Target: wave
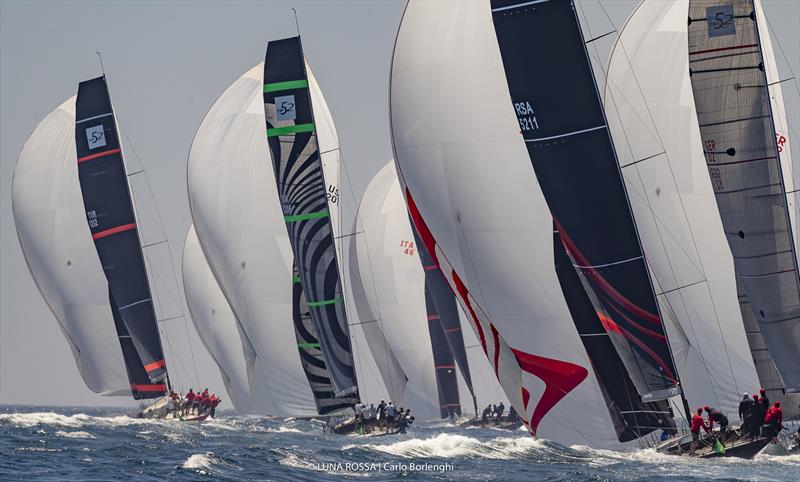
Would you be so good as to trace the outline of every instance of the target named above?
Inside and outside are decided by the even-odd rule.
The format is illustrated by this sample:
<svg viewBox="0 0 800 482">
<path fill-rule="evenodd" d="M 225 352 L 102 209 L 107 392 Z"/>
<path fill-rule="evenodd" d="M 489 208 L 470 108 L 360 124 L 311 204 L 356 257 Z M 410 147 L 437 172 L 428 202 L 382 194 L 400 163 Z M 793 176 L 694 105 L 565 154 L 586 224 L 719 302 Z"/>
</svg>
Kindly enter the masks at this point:
<svg viewBox="0 0 800 482">
<path fill-rule="evenodd" d="M 164 423 L 156 420 L 140 419 L 133 418 L 124 415 L 108 417 L 104 417 L 92 416 L 82 413 L 71 415 L 64 415 L 53 412 L 30 412 L 28 413 L 20 413 L 0 414 L 0 423 L 8 423 L 20 427 L 27 428 L 39 425 L 46 425 L 64 427 L 77 428 L 94 425 L 102 426 L 115 427 L 131 425 L 154 424 Z"/>
<path fill-rule="evenodd" d="M 59 431 L 55 432 L 56 436 L 67 438 L 88 439 L 95 439 L 96 437 L 88 432 L 82 431 Z"/>
<path fill-rule="evenodd" d="M 427 439 L 409 439 L 390 444 L 377 444 L 345 445 L 342 450 L 347 450 L 356 448 L 376 451 L 406 458 L 478 458 L 506 460 L 524 457 L 540 452 L 548 448 L 547 443 L 529 436 L 519 437 L 500 437 L 485 441 L 461 435 L 443 433 Z"/>
<path fill-rule="evenodd" d="M 348 470 L 349 464 L 340 460 L 332 461 L 324 461 L 314 460 L 312 454 L 297 454 L 286 449 L 273 449 L 272 451 L 283 456 L 279 460 L 279 464 L 289 467 L 306 470 L 321 472 L 331 475 L 354 477 L 370 477 L 369 473 L 363 470 Z"/>
<path fill-rule="evenodd" d="M 214 471 L 213 466 L 220 460 L 211 452 L 207 452 L 202 454 L 193 454 L 182 464 L 181 468 L 195 471 L 199 474 L 204 475 Z"/>
</svg>

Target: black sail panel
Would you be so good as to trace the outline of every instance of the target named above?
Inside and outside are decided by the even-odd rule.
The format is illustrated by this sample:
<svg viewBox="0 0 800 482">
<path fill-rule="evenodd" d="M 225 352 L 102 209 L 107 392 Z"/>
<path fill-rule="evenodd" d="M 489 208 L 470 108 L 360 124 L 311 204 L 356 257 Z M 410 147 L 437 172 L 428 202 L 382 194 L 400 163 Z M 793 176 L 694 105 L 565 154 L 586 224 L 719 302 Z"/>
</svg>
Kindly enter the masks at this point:
<svg viewBox="0 0 800 482">
<path fill-rule="evenodd" d="M 429 290 L 425 289 L 426 308 L 428 321 L 428 326 L 432 349 L 440 410 L 441 418 L 460 417 L 461 409 L 456 371 L 455 360 L 449 346 L 437 311 L 437 307 Z"/>
<path fill-rule="evenodd" d="M 79 84 L 76 106 L 76 142 L 79 181 L 91 234 L 107 279 L 117 314 L 123 322 L 150 382 L 142 387 L 132 387 L 134 391 L 166 392 L 167 372 L 141 246 L 117 129 L 105 78 L 100 77 Z M 128 367 L 129 372 L 138 372 L 139 367 Z"/>
<path fill-rule="evenodd" d="M 800 363 L 797 358 L 800 347 L 800 279 L 798 275 L 797 256 L 793 237 L 798 235 L 797 226 L 792 227 L 778 147 L 754 4 L 752 0 L 691 0 L 689 4 L 688 49 L 691 83 L 707 167 L 726 237 L 732 253 L 741 294 L 746 295 L 751 313 L 745 313 L 745 324 L 750 318 L 756 322 L 762 339 L 787 391 L 800 391 Z"/>
<path fill-rule="evenodd" d="M 333 386 L 338 397 L 352 396 L 358 391 L 346 313 L 321 160 L 315 132 L 315 126 L 307 75 L 299 37 L 268 42 L 264 70 L 264 103 L 266 119 L 266 135 L 273 163 L 278 194 L 302 285 Z"/>
<path fill-rule="evenodd" d="M 491 0 L 492 16 L 514 111 L 537 178 L 573 264 L 601 322 L 642 398 L 649 401 L 679 394 L 676 372 L 618 165 L 577 16 L 571 0 L 535 2 Z"/>
<path fill-rule="evenodd" d="M 341 398 L 336 397 L 325 362 L 317 334 L 301 284 L 299 275 L 295 266 L 292 282 L 293 288 L 293 318 L 298 350 L 300 355 L 301 363 L 316 403 L 317 410 L 320 415 L 324 415 L 351 407 L 360 400 L 351 397 Z"/>
<path fill-rule="evenodd" d="M 554 252 L 556 273 L 572 318 L 583 345 L 586 351 L 602 393 L 619 441 L 626 442 L 643 436 L 657 429 L 675 433 L 675 422 L 667 401 L 642 402 L 629 375 L 615 349 L 597 314 L 565 249 L 557 231 L 554 226 Z"/>
<path fill-rule="evenodd" d="M 473 402 L 473 408 L 477 415 L 477 403 L 469 366 L 457 304 L 453 292 L 444 276 L 422 242 L 412 220 L 410 220 L 416 248 L 425 274 L 425 281 L 426 291 L 430 293 L 431 300 L 441 325 L 448 346 L 456 362 L 458 368 L 472 396 Z"/>
</svg>

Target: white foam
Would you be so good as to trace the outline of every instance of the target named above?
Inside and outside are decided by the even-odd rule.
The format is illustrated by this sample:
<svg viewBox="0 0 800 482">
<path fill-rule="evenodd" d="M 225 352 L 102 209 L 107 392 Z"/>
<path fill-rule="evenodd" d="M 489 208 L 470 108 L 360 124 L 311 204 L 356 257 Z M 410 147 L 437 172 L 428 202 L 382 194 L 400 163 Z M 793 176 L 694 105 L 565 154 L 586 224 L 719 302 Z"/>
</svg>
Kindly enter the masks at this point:
<svg viewBox="0 0 800 482">
<path fill-rule="evenodd" d="M 91 439 L 97 438 L 88 432 L 84 431 L 57 431 L 54 435 L 66 438 Z"/>
<path fill-rule="evenodd" d="M 341 471 L 335 463 L 327 464 L 316 462 L 287 451 L 280 450 L 276 450 L 285 456 L 279 460 L 280 465 L 307 470 L 321 472 L 332 475 L 346 476 L 351 477 L 370 477 L 368 472 L 349 471 L 342 468 Z"/>
<path fill-rule="evenodd" d="M 21 427 L 32 427 L 38 425 L 48 425 L 64 427 L 77 428 L 83 427 L 89 425 L 108 426 L 115 427 L 120 426 L 163 423 L 158 421 L 145 419 L 137 419 L 126 416 L 102 417 L 89 416 L 81 413 L 73 415 L 64 415 L 53 412 L 31 412 L 29 413 L 22 413 L 0 414 L 0 423 L 9 423 Z"/>
<path fill-rule="evenodd" d="M 213 466 L 218 460 L 211 451 L 201 454 L 193 454 L 183 463 L 182 468 L 196 471 L 197 473 L 205 475 L 213 471 Z"/>
<path fill-rule="evenodd" d="M 370 444 L 358 445 L 346 445 L 343 449 L 361 448 L 373 450 L 407 458 L 427 458 L 431 457 L 444 458 L 479 458 L 505 460 L 516 458 L 536 449 L 541 449 L 543 446 L 542 442 L 529 436 L 519 437 L 499 437 L 484 442 L 474 438 L 461 435 L 443 433 L 427 439 L 411 439 L 385 445 Z"/>
</svg>

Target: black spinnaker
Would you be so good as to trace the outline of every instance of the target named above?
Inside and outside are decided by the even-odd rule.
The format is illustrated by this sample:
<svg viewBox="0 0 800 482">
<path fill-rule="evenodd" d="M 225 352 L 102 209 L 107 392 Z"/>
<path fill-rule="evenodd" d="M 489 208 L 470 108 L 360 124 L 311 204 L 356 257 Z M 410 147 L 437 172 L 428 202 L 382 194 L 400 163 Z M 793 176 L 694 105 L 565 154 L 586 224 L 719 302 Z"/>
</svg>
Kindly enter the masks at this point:
<svg viewBox="0 0 800 482">
<path fill-rule="evenodd" d="M 429 332 L 433 354 L 433 359 L 435 367 L 435 375 L 440 406 L 440 416 L 444 418 L 459 417 L 461 413 L 458 385 L 455 363 L 452 351 L 450 350 L 438 312 L 430 291 L 426 287 L 425 294 L 426 308 Z"/>
<path fill-rule="evenodd" d="M 117 128 L 105 77 L 101 77 L 79 83 L 76 105 L 76 127 L 75 134 L 79 180 L 89 228 L 108 283 L 110 302 L 134 399 L 156 398 L 165 394 L 168 387 L 167 371 L 148 279 Z"/>
<path fill-rule="evenodd" d="M 511 0 L 491 0 L 492 15 L 512 103 L 534 170 L 567 252 L 600 321 L 643 400 L 650 401 L 664 399 L 680 393 L 676 370 L 632 215 L 577 15 L 572 0 L 522 2 Z"/>
<path fill-rule="evenodd" d="M 266 136 L 274 167 L 278 198 L 281 204 L 301 284 L 330 377 L 337 398 L 345 397 L 358 399 L 358 389 L 340 276 L 323 171 L 315 130 L 314 118 L 304 58 L 299 36 L 268 42 L 265 60 L 263 96 L 266 119 Z"/>
</svg>

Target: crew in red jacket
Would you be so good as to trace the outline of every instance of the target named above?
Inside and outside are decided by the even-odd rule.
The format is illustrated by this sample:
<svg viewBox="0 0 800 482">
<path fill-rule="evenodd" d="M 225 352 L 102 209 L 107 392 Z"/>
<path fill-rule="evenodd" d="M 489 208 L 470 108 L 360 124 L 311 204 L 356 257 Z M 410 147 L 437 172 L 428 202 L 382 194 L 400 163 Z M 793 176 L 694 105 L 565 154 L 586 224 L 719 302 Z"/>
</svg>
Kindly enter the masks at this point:
<svg viewBox="0 0 800 482">
<path fill-rule="evenodd" d="M 764 435 L 768 437 L 775 437 L 783 429 L 782 420 L 783 416 L 779 401 L 775 401 L 773 407 L 769 408 L 764 418 Z"/>
<path fill-rule="evenodd" d="M 692 442 L 690 448 L 689 454 L 693 454 L 698 445 L 700 441 L 700 429 L 702 428 L 707 434 L 709 431 L 702 416 L 703 407 L 697 409 L 696 413 L 692 417 L 690 430 L 692 435 Z"/>
</svg>

